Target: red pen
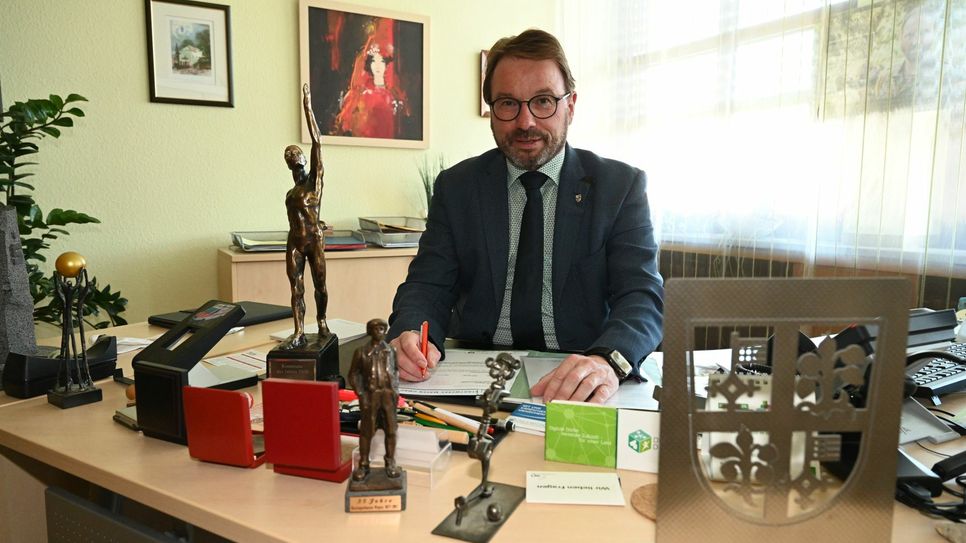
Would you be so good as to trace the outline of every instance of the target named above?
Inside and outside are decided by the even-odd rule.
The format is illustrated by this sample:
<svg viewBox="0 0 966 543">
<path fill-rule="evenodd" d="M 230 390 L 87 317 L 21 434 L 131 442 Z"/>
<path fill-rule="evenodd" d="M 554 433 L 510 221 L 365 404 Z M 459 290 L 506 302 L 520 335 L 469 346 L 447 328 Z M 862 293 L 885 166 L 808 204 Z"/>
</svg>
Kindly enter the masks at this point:
<svg viewBox="0 0 966 543">
<path fill-rule="evenodd" d="M 428 334 L 428 321 L 423 321 L 420 330 L 420 348 L 422 353 L 428 364 L 429 343 Z M 422 377 L 426 375 L 426 369 L 424 366 L 421 370 Z"/>
</svg>

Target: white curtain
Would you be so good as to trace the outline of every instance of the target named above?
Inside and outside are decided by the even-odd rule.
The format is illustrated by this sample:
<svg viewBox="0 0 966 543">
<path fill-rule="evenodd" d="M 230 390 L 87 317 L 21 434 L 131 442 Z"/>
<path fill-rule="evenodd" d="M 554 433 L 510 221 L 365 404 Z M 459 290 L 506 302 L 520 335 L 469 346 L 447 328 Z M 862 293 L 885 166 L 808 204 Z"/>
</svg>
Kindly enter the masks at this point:
<svg viewBox="0 0 966 543">
<path fill-rule="evenodd" d="M 909 274 L 919 282 L 917 303 L 954 307 L 966 287 L 966 0 L 672 0 L 562 1 L 562 38 L 577 81 L 577 112 L 570 136 L 571 143 L 633 164 L 648 172 L 650 198 L 662 248 L 742 255 L 758 260 L 796 262 L 801 275 Z"/>
</svg>

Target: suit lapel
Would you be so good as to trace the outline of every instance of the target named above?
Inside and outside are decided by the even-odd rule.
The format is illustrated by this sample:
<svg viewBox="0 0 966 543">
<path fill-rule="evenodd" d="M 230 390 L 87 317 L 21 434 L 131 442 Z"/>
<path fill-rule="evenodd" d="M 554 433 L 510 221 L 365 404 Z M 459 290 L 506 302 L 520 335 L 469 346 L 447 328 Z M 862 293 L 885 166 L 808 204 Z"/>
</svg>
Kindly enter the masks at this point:
<svg viewBox="0 0 966 543">
<path fill-rule="evenodd" d="M 477 185 L 478 199 L 480 206 L 480 214 L 486 246 L 484 254 L 488 255 L 495 299 L 498 305 L 502 299 L 506 284 L 509 243 L 509 209 L 507 183 L 507 169 L 503 153 L 494 153 Z"/>
<path fill-rule="evenodd" d="M 590 204 L 587 200 L 594 179 L 586 176 L 577 154 L 568 143 L 566 149 L 565 161 L 561 173 L 556 206 L 552 272 L 552 290 L 554 306 L 558 304 L 562 291 L 573 262 L 575 251 L 579 245 L 576 241 L 585 209 Z"/>
</svg>

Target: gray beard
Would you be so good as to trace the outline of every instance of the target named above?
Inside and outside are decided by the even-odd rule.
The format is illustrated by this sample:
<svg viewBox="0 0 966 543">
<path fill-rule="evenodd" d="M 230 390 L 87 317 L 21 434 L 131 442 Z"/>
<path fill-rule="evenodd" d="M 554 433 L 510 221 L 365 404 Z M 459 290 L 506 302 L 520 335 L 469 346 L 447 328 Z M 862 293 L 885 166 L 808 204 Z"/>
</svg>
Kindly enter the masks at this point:
<svg viewBox="0 0 966 543">
<path fill-rule="evenodd" d="M 538 135 L 542 138 L 545 143 L 544 150 L 533 156 L 520 156 L 515 153 L 509 141 L 501 141 L 494 136 L 497 146 L 503 153 L 510 163 L 521 170 L 530 171 L 536 170 L 541 167 L 560 152 L 566 143 L 567 135 L 569 126 L 565 123 L 560 139 L 555 139 L 552 134 L 540 132 L 534 129 L 527 132 L 527 136 Z M 511 139 L 520 132 L 513 132 L 506 137 Z"/>
</svg>

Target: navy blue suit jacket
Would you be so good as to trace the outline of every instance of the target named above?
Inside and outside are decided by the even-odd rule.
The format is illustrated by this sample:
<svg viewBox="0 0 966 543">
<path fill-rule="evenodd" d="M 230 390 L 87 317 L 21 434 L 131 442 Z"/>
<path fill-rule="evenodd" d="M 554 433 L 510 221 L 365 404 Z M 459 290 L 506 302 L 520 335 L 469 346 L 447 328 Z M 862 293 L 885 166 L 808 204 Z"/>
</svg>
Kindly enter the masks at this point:
<svg viewBox="0 0 966 543">
<path fill-rule="evenodd" d="M 663 283 L 657 268 L 657 252 L 646 193 L 646 176 L 640 169 L 567 146 L 560 178 L 556 208 L 552 271 L 552 294 L 555 330 L 560 349 L 579 353 L 593 347 L 615 348 L 635 366 L 662 341 Z M 433 343 L 441 348 L 446 337 L 487 344 L 492 342 L 504 296 L 509 252 L 509 209 L 505 155 L 495 149 L 444 170 L 436 180 L 426 228 L 405 282 L 400 286 L 394 300 L 389 340 L 428 321 Z"/>
</svg>

